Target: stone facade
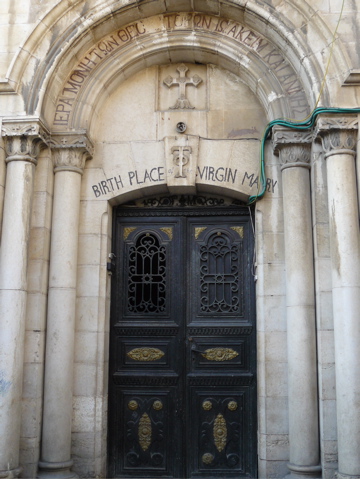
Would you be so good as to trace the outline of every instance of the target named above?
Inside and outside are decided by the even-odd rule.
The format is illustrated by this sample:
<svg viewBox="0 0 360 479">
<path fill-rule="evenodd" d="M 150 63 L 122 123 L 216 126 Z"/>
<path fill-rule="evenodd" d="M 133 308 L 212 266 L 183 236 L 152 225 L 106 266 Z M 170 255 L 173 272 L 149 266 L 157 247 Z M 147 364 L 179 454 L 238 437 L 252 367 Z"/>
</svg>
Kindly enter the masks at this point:
<svg viewBox="0 0 360 479">
<path fill-rule="evenodd" d="M 0 11 L 0 477 L 107 477 L 107 427 L 111 278 L 106 266 L 112 251 L 112 215 L 114 207 L 132 201 L 138 204 L 145 198 L 178 195 L 197 195 L 234 200 L 240 209 L 261 190 L 259 159 L 264 130 L 270 121 L 286 118 L 293 124 L 276 124 L 265 142 L 265 195 L 252 206 L 256 251 L 253 276 L 256 282 L 258 478 L 294 476 L 360 478 L 360 321 L 360 274 L 358 124 L 360 97 L 360 11 L 355 1 L 339 0 L 226 0 L 1 0 Z M 315 107 L 324 108 L 309 128 L 296 127 L 296 121 L 307 119 Z"/>
</svg>

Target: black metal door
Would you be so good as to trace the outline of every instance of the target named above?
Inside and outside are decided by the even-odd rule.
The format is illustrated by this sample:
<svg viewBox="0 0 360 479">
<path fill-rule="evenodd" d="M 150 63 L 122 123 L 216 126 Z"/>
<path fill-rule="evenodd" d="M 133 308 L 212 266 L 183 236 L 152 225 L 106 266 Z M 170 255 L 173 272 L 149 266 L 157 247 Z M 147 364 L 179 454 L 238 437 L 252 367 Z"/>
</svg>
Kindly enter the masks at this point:
<svg viewBox="0 0 360 479">
<path fill-rule="evenodd" d="M 118 208 L 114 225 L 116 268 L 113 277 L 110 346 L 109 411 L 109 475 L 113 477 L 162 478 L 223 478 L 256 477 L 256 410 L 254 292 L 251 264 L 253 248 L 253 236 L 248 215 L 226 216 L 219 213 L 211 217 L 202 216 L 200 211 L 189 216 L 180 211 L 159 214 L 155 217 L 123 217 L 124 211 Z"/>
</svg>

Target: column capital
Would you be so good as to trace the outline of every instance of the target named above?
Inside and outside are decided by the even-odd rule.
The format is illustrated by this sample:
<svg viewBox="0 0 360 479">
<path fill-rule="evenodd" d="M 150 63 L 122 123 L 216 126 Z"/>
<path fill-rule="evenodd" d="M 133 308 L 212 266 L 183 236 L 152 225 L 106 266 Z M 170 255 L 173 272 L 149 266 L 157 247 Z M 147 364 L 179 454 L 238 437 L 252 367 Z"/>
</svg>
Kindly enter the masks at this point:
<svg viewBox="0 0 360 479">
<path fill-rule="evenodd" d="M 67 132 L 63 132 L 55 133 L 52 135 L 49 143 L 53 153 L 54 167 L 54 172 L 63 171 L 73 171 L 82 174 L 86 160 L 91 159 L 93 155 L 94 146 L 84 129 L 83 131 Z"/>
<path fill-rule="evenodd" d="M 319 116 L 316 126 L 315 132 L 315 136 L 321 139 L 326 158 L 332 155 L 341 154 L 350 154 L 355 156 L 355 152 L 357 140 L 358 124 L 358 119 L 357 115 L 330 115 L 326 116 Z"/>
<path fill-rule="evenodd" d="M 313 138 L 313 134 L 312 130 L 297 130 L 279 126 L 274 126 L 273 131 L 273 137 L 272 141 L 275 154 L 279 155 L 281 166 L 281 170 L 292 167 L 301 167 L 310 168 L 311 148 Z"/>
<path fill-rule="evenodd" d="M 36 165 L 39 152 L 41 147 L 47 146 L 49 139 L 49 130 L 42 120 L 36 117 L 25 117 L 22 119 L 18 119 L 4 118 L 2 122 L 1 134 L 4 139 L 6 155 L 6 163 L 13 161 L 28 161 Z"/>
</svg>

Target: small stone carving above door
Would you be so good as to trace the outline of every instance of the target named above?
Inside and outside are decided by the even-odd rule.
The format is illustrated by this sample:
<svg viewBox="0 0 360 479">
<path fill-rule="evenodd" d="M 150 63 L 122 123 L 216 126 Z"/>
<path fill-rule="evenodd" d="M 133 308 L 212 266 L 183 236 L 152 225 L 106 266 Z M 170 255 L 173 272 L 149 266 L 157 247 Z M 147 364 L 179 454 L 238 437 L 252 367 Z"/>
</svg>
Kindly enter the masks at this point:
<svg viewBox="0 0 360 479">
<path fill-rule="evenodd" d="M 207 70 L 204 65 L 200 65 L 180 63 L 181 64 L 172 64 L 159 67 L 159 81 L 158 85 L 159 89 L 158 105 L 158 109 L 162 111 L 189 113 L 200 110 L 205 110 L 207 107 L 206 100 Z"/>
</svg>

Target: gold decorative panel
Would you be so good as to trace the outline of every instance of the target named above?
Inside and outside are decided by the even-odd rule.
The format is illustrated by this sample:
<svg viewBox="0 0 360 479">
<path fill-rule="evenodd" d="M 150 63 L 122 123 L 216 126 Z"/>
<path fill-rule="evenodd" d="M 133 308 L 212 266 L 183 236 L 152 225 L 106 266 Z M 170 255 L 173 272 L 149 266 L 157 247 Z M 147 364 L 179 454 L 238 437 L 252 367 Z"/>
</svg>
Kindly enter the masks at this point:
<svg viewBox="0 0 360 479">
<path fill-rule="evenodd" d="M 159 229 L 164 232 L 169 238 L 171 241 L 173 238 L 173 228 L 171 227 L 164 227 Z"/>
<path fill-rule="evenodd" d="M 149 447 L 151 443 L 152 432 L 151 421 L 147 413 L 144 413 L 140 419 L 139 422 L 138 434 L 139 438 L 139 443 L 144 452 L 145 451 L 149 448 Z"/>
<path fill-rule="evenodd" d="M 199 235 L 205 230 L 208 228 L 206 227 L 196 227 L 195 230 L 195 239 L 198 239 Z"/>
<path fill-rule="evenodd" d="M 225 448 L 227 439 L 227 429 L 226 422 L 222 414 L 219 413 L 215 419 L 214 424 L 213 430 L 214 438 L 214 442 L 217 449 L 220 452 Z"/>
<path fill-rule="evenodd" d="M 136 361 L 155 361 L 163 357 L 165 353 L 159 349 L 157 348 L 145 347 L 141 347 L 143 348 L 136 348 L 132 350 L 127 353 L 127 356 Z"/>
<path fill-rule="evenodd" d="M 123 233 L 123 237 L 125 241 L 131 233 L 137 229 L 137 227 L 125 227 Z"/>
<path fill-rule="evenodd" d="M 202 355 L 204 358 L 210 361 L 218 361 L 216 362 L 223 361 L 231 360 L 233 359 L 239 355 L 239 353 L 230 348 L 226 348 L 218 347 L 216 348 L 208 349 L 203 352 Z"/>
<path fill-rule="evenodd" d="M 245 237 L 244 236 L 243 226 L 234 226 L 232 227 L 231 228 L 231 229 L 238 233 L 240 237 L 241 238 Z"/>
</svg>

